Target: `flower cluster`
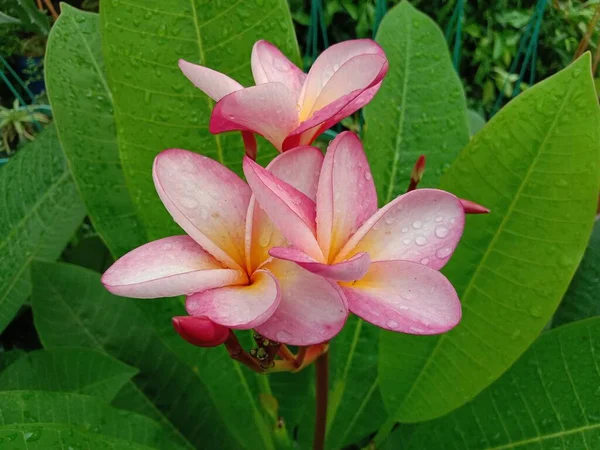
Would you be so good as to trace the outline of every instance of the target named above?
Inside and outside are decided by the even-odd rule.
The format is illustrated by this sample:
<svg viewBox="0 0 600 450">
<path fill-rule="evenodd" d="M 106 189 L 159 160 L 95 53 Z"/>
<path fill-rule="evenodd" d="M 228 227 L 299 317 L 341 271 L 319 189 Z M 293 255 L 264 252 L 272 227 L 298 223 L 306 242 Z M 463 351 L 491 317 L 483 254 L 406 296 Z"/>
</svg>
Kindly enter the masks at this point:
<svg viewBox="0 0 600 450">
<path fill-rule="evenodd" d="M 320 56 L 306 75 L 272 45 L 264 41 L 256 42 L 252 54 L 252 71 L 257 85 L 246 89 L 230 78 L 208 68 L 180 61 L 181 70 L 195 85 L 217 101 L 210 120 L 210 132 L 217 133 L 235 130 L 242 131 L 246 148 L 243 167 L 247 183 L 218 162 L 187 150 L 169 149 L 155 157 L 153 179 L 160 198 L 178 225 L 188 234 L 153 241 L 128 253 L 107 270 L 102 279 L 107 289 L 117 295 L 140 298 L 152 298 L 185 295 L 189 316 L 174 319 L 175 328 L 185 339 L 197 345 L 217 345 L 226 341 L 230 329 L 253 329 L 266 338 L 280 343 L 304 346 L 327 342 L 341 330 L 350 312 L 384 329 L 413 334 L 435 334 L 447 331 L 460 322 L 461 305 L 452 284 L 439 272 L 453 253 L 463 232 L 465 208 L 478 208 L 446 192 L 433 189 L 417 189 L 400 196 L 380 209 L 369 165 L 358 137 L 350 132 L 341 133 L 333 140 L 325 154 L 310 145 L 322 132 L 359 109 L 376 94 L 389 67 L 382 49 L 371 40 L 354 40 L 332 46 Z M 265 169 L 255 162 L 256 144 L 254 133 L 262 135 L 281 152 Z"/>
</svg>

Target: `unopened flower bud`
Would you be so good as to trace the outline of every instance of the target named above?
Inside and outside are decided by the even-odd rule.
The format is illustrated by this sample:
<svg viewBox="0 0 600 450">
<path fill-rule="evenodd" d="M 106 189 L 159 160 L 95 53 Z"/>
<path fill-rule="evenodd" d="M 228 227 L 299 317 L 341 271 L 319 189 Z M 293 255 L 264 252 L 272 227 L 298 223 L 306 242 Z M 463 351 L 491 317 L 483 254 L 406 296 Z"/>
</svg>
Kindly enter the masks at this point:
<svg viewBox="0 0 600 450">
<path fill-rule="evenodd" d="M 490 212 L 490 210 L 481 205 L 478 204 L 468 200 L 463 199 L 459 199 L 463 207 L 466 214 L 486 214 Z"/>
<path fill-rule="evenodd" d="M 213 347 L 224 343 L 227 339 L 230 332 L 228 328 L 213 322 L 209 319 L 205 317 L 182 316 L 182 317 L 173 317 L 172 322 L 175 329 L 180 336 L 191 344 L 202 347 Z"/>
</svg>

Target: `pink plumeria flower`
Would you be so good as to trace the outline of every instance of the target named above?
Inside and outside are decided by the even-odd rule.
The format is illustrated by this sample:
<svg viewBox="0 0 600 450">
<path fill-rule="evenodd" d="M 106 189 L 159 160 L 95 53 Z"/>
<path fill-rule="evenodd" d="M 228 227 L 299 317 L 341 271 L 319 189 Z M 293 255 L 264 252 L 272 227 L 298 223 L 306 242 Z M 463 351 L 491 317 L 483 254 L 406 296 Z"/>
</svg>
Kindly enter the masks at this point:
<svg viewBox="0 0 600 450">
<path fill-rule="evenodd" d="M 418 189 L 402 195 L 377 211 L 376 193 L 368 163 L 359 139 L 351 132 L 344 132 L 334 139 L 327 152 L 321 170 L 315 202 L 246 157 L 244 161 L 244 172 L 260 206 L 286 237 L 291 246 L 275 246 L 269 253 L 280 259 L 294 262 L 306 270 L 338 281 L 347 298 L 350 311 L 373 324 L 386 329 L 414 334 L 438 334 L 453 328 L 461 318 L 460 302 L 452 285 L 439 271 L 451 256 L 463 232 L 465 214 L 460 200 L 448 192 L 432 189 Z"/>
<path fill-rule="evenodd" d="M 251 58 L 252 71 L 256 85 L 245 89 L 238 83 L 225 75 L 202 66 L 180 60 L 179 67 L 195 86 L 217 101 L 210 120 L 209 130 L 214 133 L 238 130 L 246 133 L 253 132 L 262 135 L 281 151 L 312 143 L 319 135 L 338 122 L 352 114 L 371 100 L 378 90 L 388 68 L 388 63 L 382 48 L 372 40 L 360 39 L 347 41 L 331 46 L 318 57 L 308 74 L 304 73 L 283 55 L 275 46 L 265 41 L 258 41 L 254 46 Z M 254 153 L 255 147 L 246 134 L 245 141 L 250 154 Z"/>
<path fill-rule="evenodd" d="M 249 186 L 230 170 L 213 160 L 185 150 L 172 149 L 160 153 L 154 161 L 153 176 L 157 191 L 166 208 L 187 235 L 168 237 L 144 245 L 123 256 L 105 272 L 101 280 L 109 291 L 118 295 L 137 298 L 150 298 L 186 295 L 186 309 L 191 316 L 207 318 L 216 324 L 235 329 L 255 329 L 268 338 L 291 345 L 308 345 L 327 341 L 340 331 L 348 315 L 345 297 L 338 284 L 304 270 L 290 262 L 274 259 L 267 253 L 272 245 L 288 245 L 255 202 Z M 308 198 L 315 199 L 319 173 L 323 158 L 321 152 L 313 148 L 300 148 L 278 156 L 269 166 L 269 172 L 284 180 Z M 187 338 L 199 331 L 195 323 L 184 330 Z M 203 339 L 197 336 L 190 339 L 199 342 Z M 184 329 L 180 319 L 178 331 Z"/>
</svg>

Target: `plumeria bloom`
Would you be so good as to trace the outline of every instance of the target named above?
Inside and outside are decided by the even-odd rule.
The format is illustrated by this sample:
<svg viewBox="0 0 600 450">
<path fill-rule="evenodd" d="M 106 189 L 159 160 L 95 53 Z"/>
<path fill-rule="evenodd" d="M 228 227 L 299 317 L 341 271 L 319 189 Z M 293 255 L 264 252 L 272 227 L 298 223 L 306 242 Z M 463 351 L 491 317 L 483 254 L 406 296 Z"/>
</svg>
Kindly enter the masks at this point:
<svg viewBox="0 0 600 450">
<path fill-rule="evenodd" d="M 338 281 L 347 298 L 350 311 L 371 323 L 386 329 L 415 334 L 438 334 L 453 328 L 461 319 L 461 306 L 454 288 L 439 271 L 451 256 L 463 232 L 465 214 L 460 200 L 452 194 L 436 189 L 418 189 L 402 195 L 377 211 L 376 193 L 368 163 L 359 139 L 351 132 L 340 133 L 330 145 L 323 162 L 317 189 L 316 202 L 246 157 L 244 161 L 244 172 L 260 206 L 282 232 L 292 246 L 274 246 L 269 253 L 280 259 L 294 262 L 306 270 Z"/>
<path fill-rule="evenodd" d="M 244 133 L 248 153 L 253 154 L 256 148 L 247 135 L 252 132 L 262 135 L 280 151 L 285 151 L 301 145 L 308 145 L 327 129 L 355 112 L 371 100 L 378 90 L 388 69 L 388 63 L 382 48 L 372 40 L 361 39 L 347 41 L 331 46 L 318 57 L 307 75 L 283 55 L 275 46 L 265 41 L 259 41 L 254 45 L 251 57 L 252 71 L 256 85 L 245 89 L 238 83 L 225 75 L 205 67 L 180 60 L 179 67 L 195 86 L 217 101 L 210 120 L 209 130 L 214 133 L 238 130 Z"/>
<path fill-rule="evenodd" d="M 267 253 L 271 246 L 287 245 L 285 238 L 276 230 L 268 218 L 256 204 L 248 185 L 226 167 L 209 158 L 184 150 L 172 149 L 160 153 L 154 161 L 153 176 L 157 191 L 167 210 L 187 235 L 168 237 L 144 245 L 128 253 L 112 265 L 101 278 L 109 292 L 127 297 L 150 298 L 186 295 L 186 309 L 191 316 L 203 318 L 227 328 L 240 329 L 254 329 L 267 338 L 288 344 L 309 345 L 330 340 L 343 326 L 348 314 L 344 294 L 336 283 L 304 270 L 290 262 L 274 259 Z M 280 155 L 272 161 L 268 170 L 314 202 L 323 155 L 316 148 L 299 148 Z M 198 345 L 223 342 L 227 334 L 210 323 L 176 318 L 174 326 L 184 338 Z"/>
</svg>

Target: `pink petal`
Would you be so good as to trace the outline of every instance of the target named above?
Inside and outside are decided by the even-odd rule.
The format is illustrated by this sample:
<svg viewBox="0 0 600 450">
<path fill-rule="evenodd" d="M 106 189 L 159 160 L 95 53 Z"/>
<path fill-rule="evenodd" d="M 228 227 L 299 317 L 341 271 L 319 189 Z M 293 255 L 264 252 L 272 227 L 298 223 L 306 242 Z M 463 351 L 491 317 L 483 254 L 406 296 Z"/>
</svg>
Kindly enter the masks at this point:
<svg viewBox="0 0 600 450">
<path fill-rule="evenodd" d="M 360 252 L 367 252 L 373 261 L 403 260 L 416 262 L 438 270 L 444 266 L 454 251 L 463 232 L 465 216 L 462 205 L 457 197 L 444 191 L 433 189 L 417 189 L 400 196 L 373 215 L 352 237 L 336 257 L 338 262 Z"/>
<path fill-rule="evenodd" d="M 419 264 L 406 261 L 383 261 L 372 263 L 364 278 L 354 283 L 342 283 L 342 288 L 347 297 L 350 310 L 365 320 L 385 329 L 406 333 L 426 335 L 444 333 L 458 324 L 461 318 L 461 305 L 453 286 L 440 272 Z"/>
<path fill-rule="evenodd" d="M 256 329 L 259 333 L 268 338 L 283 343 L 293 345 L 312 345 L 330 340 L 342 329 L 348 314 L 344 295 L 337 284 L 322 277 L 310 273 L 290 262 L 275 260 L 265 267 L 279 279 L 281 291 L 281 304 L 270 318 Z"/>
<path fill-rule="evenodd" d="M 238 269 L 244 267 L 244 237 L 246 215 L 251 192 L 248 186 L 239 177 L 224 166 L 211 159 L 185 150 L 171 149 L 160 153 L 155 160 L 153 170 L 153 177 L 158 194 L 175 221 L 197 242 L 207 251 L 229 268 Z"/>
<path fill-rule="evenodd" d="M 182 316 L 182 317 L 173 317 L 172 322 L 175 329 L 180 336 L 191 344 L 202 347 L 212 347 L 220 345 L 226 341 L 230 334 L 230 330 L 209 320 L 205 317 Z"/>
<path fill-rule="evenodd" d="M 235 284 L 243 284 L 247 282 L 246 275 L 238 270 L 226 269 L 214 258 L 200 247 L 193 239 L 184 235 L 164 238 L 144 245 L 135 249 L 116 261 L 102 276 L 102 282 L 110 292 L 117 295 L 138 298 L 149 298 L 168 297 L 189 294 L 217 287 Z"/>
<path fill-rule="evenodd" d="M 245 156 L 243 164 L 244 172 L 259 205 L 288 241 L 318 261 L 322 261 L 323 257 L 315 236 L 315 204 L 311 199 L 290 185 L 282 181 L 268 171 Z"/>
<path fill-rule="evenodd" d="M 293 94 L 283 83 L 271 82 L 233 92 L 222 98 L 215 106 L 212 113 L 209 126 L 210 132 L 215 134 L 233 130 L 257 132 L 271 142 L 277 149 L 281 151 L 283 141 L 289 132 L 295 129 L 298 124 L 298 116 L 296 108 L 296 101 Z"/>
<path fill-rule="evenodd" d="M 317 197 L 317 235 L 319 244 L 327 261 L 332 261 L 339 251 L 360 226 L 377 211 L 377 196 L 368 162 L 360 141 L 356 135 L 350 132 L 343 132 L 336 137 L 329 146 L 322 166 Z"/>
<path fill-rule="evenodd" d="M 313 273 L 333 280 L 346 281 L 351 281 L 360 279 L 367 272 L 370 263 L 370 259 L 367 253 L 360 253 L 345 261 L 329 265 L 320 263 L 302 252 L 292 247 L 274 247 L 269 250 L 270 255 L 280 259 L 294 262 L 303 268 Z"/>
<path fill-rule="evenodd" d="M 279 82 L 285 85 L 293 94 L 295 99 L 298 99 L 307 75 L 295 65 L 276 47 L 272 44 L 263 40 L 259 40 L 253 47 L 251 60 L 252 62 L 252 71 L 256 85 L 271 82 Z"/>
<path fill-rule="evenodd" d="M 313 108 L 319 97 L 326 88 L 331 89 L 328 85 L 336 73 L 341 70 L 346 63 L 357 56 L 374 55 L 385 59 L 385 54 L 379 45 L 373 41 L 368 39 L 360 39 L 358 40 L 350 40 L 333 45 L 323 52 L 317 59 L 311 68 L 306 79 L 300 99 L 301 110 L 300 115 L 303 120 L 307 119 L 312 111 L 317 110 Z M 362 77 L 360 73 L 356 73 L 345 72 L 345 77 Z M 347 82 L 351 84 L 351 80 L 347 80 L 337 79 L 341 83 Z M 370 72 L 370 67 L 362 66 L 361 69 Z M 350 93 L 347 90 L 344 94 Z"/>
<path fill-rule="evenodd" d="M 180 58 L 179 63 L 179 67 L 185 76 L 198 88 L 214 100 L 217 101 L 223 97 L 233 92 L 243 89 L 243 86 L 229 77 L 219 72 L 213 70 L 206 67 L 190 63 Z"/>
<path fill-rule="evenodd" d="M 267 170 L 283 181 L 294 187 L 314 201 L 315 200 L 320 170 L 323 159 L 321 151 L 313 147 L 299 147 L 279 155 L 267 166 Z M 251 273 L 258 267 L 270 258 L 268 251 L 271 246 L 282 246 L 288 244 L 284 237 L 277 229 L 262 209 L 255 204 L 255 197 L 253 196 L 250 202 L 246 224 L 246 255 L 248 272 Z"/>
<path fill-rule="evenodd" d="M 278 280 L 266 270 L 258 270 L 252 275 L 251 284 L 243 286 L 228 286 L 205 291 L 186 297 L 186 309 L 191 316 L 205 316 L 216 323 L 230 328 L 241 329 L 255 328 L 269 318 L 277 308 L 280 302 L 281 295 Z"/>
</svg>

